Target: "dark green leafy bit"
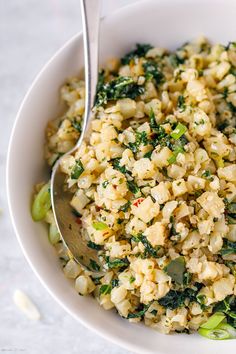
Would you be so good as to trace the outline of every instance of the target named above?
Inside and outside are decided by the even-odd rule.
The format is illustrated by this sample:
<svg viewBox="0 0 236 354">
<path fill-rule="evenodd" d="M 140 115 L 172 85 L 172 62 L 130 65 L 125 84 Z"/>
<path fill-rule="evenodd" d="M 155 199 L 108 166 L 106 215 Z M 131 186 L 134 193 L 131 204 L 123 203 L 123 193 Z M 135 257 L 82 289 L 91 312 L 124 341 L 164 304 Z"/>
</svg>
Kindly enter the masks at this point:
<svg viewBox="0 0 236 354">
<path fill-rule="evenodd" d="M 110 181 L 105 180 L 107 181 L 102 182 L 102 186 L 104 189 L 108 186 L 109 182 Z"/>
<path fill-rule="evenodd" d="M 132 240 L 136 242 L 142 242 L 143 246 L 144 244 L 145 249 L 143 257 L 146 258 L 151 257 L 155 258 L 159 258 L 163 255 L 163 251 L 162 247 L 158 246 L 154 248 L 144 235 L 140 234 L 135 237 L 132 237 Z"/>
<path fill-rule="evenodd" d="M 175 227 L 175 220 L 174 216 L 172 216 L 170 218 L 170 222 L 171 226 L 170 228 L 169 237 L 175 236 L 178 235 L 178 234 Z"/>
<path fill-rule="evenodd" d="M 127 170 L 125 166 L 121 166 L 120 163 L 121 158 L 120 160 L 120 158 L 116 158 L 111 161 L 113 168 L 119 171 L 124 174 L 130 174 L 130 171 Z"/>
<path fill-rule="evenodd" d="M 229 224 L 236 224 L 236 202 L 229 203 L 227 199 L 225 197 L 224 201 L 225 205 L 225 216 L 228 223 Z"/>
<path fill-rule="evenodd" d="M 120 76 L 106 83 L 100 84 L 98 86 L 96 97 L 95 106 L 99 106 L 107 104 L 108 101 L 115 100 L 123 98 L 129 98 L 134 99 L 144 93 L 144 87 L 139 85 L 138 84 L 134 82 L 133 78 L 129 77 L 124 77 Z"/>
<path fill-rule="evenodd" d="M 152 109 L 151 108 L 149 116 L 150 118 L 150 126 L 153 132 L 151 136 L 150 145 L 151 143 L 154 147 L 158 145 L 171 147 L 171 139 L 170 135 L 166 133 L 163 127 L 157 123 L 155 119 L 155 115 Z"/>
<path fill-rule="evenodd" d="M 227 239 L 224 239 L 223 244 L 223 246 L 221 250 L 220 249 L 220 254 L 223 256 L 234 254 L 236 254 L 236 242 L 232 242 Z"/>
<path fill-rule="evenodd" d="M 119 284 L 119 280 L 117 279 L 112 279 L 111 283 L 112 287 L 113 288 L 118 286 Z"/>
<path fill-rule="evenodd" d="M 199 291 L 203 285 L 199 283 L 195 283 L 194 288 L 186 288 L 185 290 L 181 291 L 171 290 L 162 298 L 158 300 L 159 304 L 165 308 L 167 308 L 173 310 L 180 307 L 184 305 L 186 300 L 190 302 L 199 302 L 197 298 L 197 295 Z"/>
<path fill-rule="evenodd" d="M 90 259 L 90 263 L 89 266 L 92 270 L 97 271 L 101 270 L 100 269 L 100 267 L 97 263 L 97 262 L 92 259 Z"/>
<path fill-rule="evenodd" d="M 127 185 L 129 190 L 130 190 L 131 193 L 135 194 L 139 193 L 140 189 L 134 181 L 127 181 Z"/>
<path fill-rule="evenodd" d="M 143 64 L 143 67 L 145 72 L 145 76 L 146 80 L 150 80 L 153 79 L 156 85 L 157 86 L 164 81 L 164 76 L 162 72 L 160 70 L 157 63 L 153 60 L 149 60 Z"/>
<path fill-rule="evenodd" d="M 170 276 L 173 281 L 180 285 L 184 284 L 186 270 L 185 261 L 184 257 L 181 256 L 172 260 L 171 261 L 166 267 L 165 269 L 166 273 Z"/>
<path fill-rule="evenodd" d="M 148 152 L 144 154 L 144 158 L 148 158 L 151 159 L 151 157 L 153 150 L 152 150 L 148 151 Z"/>
<path fill-rule="evenodd" d="M 76 160 L 76 162 L 72 169 L 71 174 L 71 178 L 74 179 L 78 179 L 83 172 L 84 170 L 83 164 L 82 164 L 81 160 Z"/>
<path fill-rule="evenodd" d="M 124 267 L 126 268 L 129 264 L 129 262 L 127 258 L 120 259 L 116 259 L 110 260 L 110 258 L 108 257 L 106 257 L 106 263 L 109 269 L 123 268 Z"/>
<path fill-rule="evenodd" d="M 111 293 L 112 287 L 110 284 L 105 284 L 101 285 L 99 292 L 99 295 L 106 295 Z"/>
<path fill-rule="evenodd" d="M 78 218 L 82 216 L 77 210 L 73 209 L 72 210 L 72 214 L 76 217 Z"/>
<path fill-rule="evenodd" d="M 224 132 L 224 131 L 229 125 L 229 121 L 225 120 L 224 121 L 220 121 L 217 125 L 217 129 L 222 132 Z"/>
<path fill-rule="evenodd" d="M 226 261 L 224 262 L 227 267 L 230 268 L 232 274 L 236 277 L 236 263 L 232 261 Z"/>
<path fill-rule="evenodd" d="M 213 311 L 216 312 L 222 312 L 226 315 L 227 321 L 227 323 L 236 328 L 236 296 L 234 295 L 228 295 L 224 300 L 220 302 L 215 305 Z"/>
<path fill-rule="evenodd" d="M 136 48 L 128 53 L 122 58 L 121 59 L 121 63 L 122 65 L 126 65 L 130 63 L 130 61 L 136 59 L 134 58 L 144 57 L 149 50 L 153 48 L 154 47 L 149 44 L 136 44 Z"/>
<path fill-rule="evenodd" d="M 102 277 L 92 277 L 92 279 L 95 285 L 100 285 L 101 283 L 101 279 L 104 277 L 100 276 Z"/>
<path fill-rule="evenodd" d="M 81 133 L 81 122 L 77 121 L 75 117 L 72 122 L 73 123 L 71 123 L 74 128 L 75 129 L 79 132 Z"/>
<path fill-rule="evenodd" d="M 181 113 L 182 112 L 186 109 L 185 99 L 183 95 L 180 95 L 178 98 L 177 107 Z"/>
<path fill-rule="evenodd" d="M 133 313 L 129 313 L 127 317 L 127 319 L 136 318 L 143 317 L 146 312 L 148 309 L 150 305 L 151 304 L 143 305 L 143 303 L 140 307 L 142 308 L 140 309 L 141 308 L 137 309 L 137 312 Z"/>
<path fill-rule="evenodd" d="M 148 140 L 147 133 L 144 131 L 140 132 L 136 132 L 135 138 L 135 142 L 133 143 L 129 143 L 128 146 L 130 150 L 134 153 L 137 153 L 139 149 L 140 146 L 142 145 L 146 146 L 147 145 L 149 141 Z"/>
<path fill-rule="evenodd" d="M 202 177 L 203 177 L 211 181 L 213 180 L 213 178 L 211 172 L 212 171 L 206 170 L 202 173 Z"/>
<path fill-rule="evenodd" d="M 170 61 L 171 65 L 175 68 L 184 63 L 185 61 L 184 59 L 180 57 L 176 54 L 171 54 L 170 57 Z"/>
<path fill-rule="evenodd" d="M 127 212 L 131 204 L 131 203 L 129 200 L 128 202 L 121 206 L 119 210 L 125 212 Z"/>
<path fill-rule="evenodd" d="M 102 246 L 95 243 L 90 240 L 89 240 L 87 244 L 88 247 L 95 250 L 101 250 L 102 248 Z"/>
</svg>

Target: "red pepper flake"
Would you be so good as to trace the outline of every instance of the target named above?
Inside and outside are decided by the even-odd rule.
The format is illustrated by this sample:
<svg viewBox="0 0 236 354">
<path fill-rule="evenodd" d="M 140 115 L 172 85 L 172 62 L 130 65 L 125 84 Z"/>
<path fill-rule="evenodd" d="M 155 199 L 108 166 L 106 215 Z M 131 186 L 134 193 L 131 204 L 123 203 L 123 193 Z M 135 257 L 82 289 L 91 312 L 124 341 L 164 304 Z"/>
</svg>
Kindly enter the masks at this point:
<svg viewBox="0 0 236 354">
<path fill-rule="evenodd" d="M 79 217 L 76 218 L 76 223 L 80 225 L 82 224 L 81 218 Z"/>
<path fill-rule="evenodd" d="M 137 205 L 139 205 L 143 202 L 145 198 L 139 198 L 132 204 L 137 207 L 139 206 Z"/>
</svg>

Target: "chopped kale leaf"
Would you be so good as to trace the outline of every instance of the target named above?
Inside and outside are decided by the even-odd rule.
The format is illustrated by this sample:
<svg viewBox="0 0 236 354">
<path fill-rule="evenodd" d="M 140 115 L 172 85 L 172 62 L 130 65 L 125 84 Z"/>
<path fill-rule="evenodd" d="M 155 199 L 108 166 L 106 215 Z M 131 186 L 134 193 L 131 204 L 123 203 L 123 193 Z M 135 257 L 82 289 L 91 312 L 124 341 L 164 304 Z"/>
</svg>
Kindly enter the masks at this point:
<svg viewBox="0 0 236 354">
<path fill-rule="evenodd" d="M 136 44 L 136 48 L 128 53 L 122 58 L 121 59 L 121 63 L 122 65 L 126 65 L 130 63 L 130 61 L 136 59 L 134 58 L 144 57 L 149 50 L 153 48 L 150 44 Z"/>
<path fill-rule="evenodd" d="M 159 304 L 164 307 L 173 310 L 180 307 L 184 305 L 185 301 L 187 300 L 190 302 L 199 302 L 197 298 L 197 295 L 199 291 L 203 285 L 199 283 L 195 283 L 193 288 L 186 288 L 186 289 L 182 291 L 170 290 L 165 296 L 158 300 Z"/>
<path fill-rule="evenodd" d="M 144 87 L 135 83 L 132 77 L 124 76 L 120 76 L 106 83 L 100 84 L 98 86 L 95 103 L 96 106 L 101 106 L 107 104 L 107 102 L 111 100 L 115 100 L 123 98 L 129 98 L 134 99 L 144 93 Z"/>
<path fill-rule="evenodd" d="M 90 240 L 89 240 L 87 244 L 88 247 L 95 250 L 101 250 L 102 248 L 102 246 L 95 243 Z"/>
<path fill-rule="evenodd" d="M 153 60 L 149 60 L 143 64 L 143 67 L 145 72 L 145 76 L 146 80 L 148 80 L 153 79 L 156 85 L 157 86 L 164 81 L 164 76 L 162 72 L 160 70 L 157 63 Z"/>
<path fill-rule="evenodd" d="M 138 311 L 134 313 L 129 313 L 127 317 L 127 319 L 136 318 L 143 317 L 146 312 L 148 309 L 150 305 L 151 304 L 143 305 L 143 304 L 139 307 L 142 309 L 138 309 Z"/>
</svg>

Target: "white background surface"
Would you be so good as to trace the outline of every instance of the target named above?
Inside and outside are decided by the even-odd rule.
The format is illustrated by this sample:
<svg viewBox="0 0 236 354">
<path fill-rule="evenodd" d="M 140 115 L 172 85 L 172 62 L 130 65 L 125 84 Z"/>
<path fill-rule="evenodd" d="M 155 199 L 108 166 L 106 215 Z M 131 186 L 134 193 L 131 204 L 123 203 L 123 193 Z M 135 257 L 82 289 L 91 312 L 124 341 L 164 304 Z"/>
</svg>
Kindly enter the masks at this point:
<svg viewBox="0 0 236 354">
<path fill-rule="evenodd" d="M 21 101 L 34 77 L 45 63 L 61 45 L 81 28 L 79 0 L 0 0 L 0 137 L 0 208 L 2 209 L 0 217 L 0 347 L 0 353 L 60 354 L 89 353 L 122 354 L 129 353 L 104 340 L 85 328 L 69 316 L 52 299 L 36 278 L 23 256 L 15 237 L 10 221 L 7 206 L 5 182 L 5 170 L 7 147 L 12 126 Z M 28 319 L 15 307 L 12 297 L 16 288 L 23 290 L 35 302 L 43 318 L 37 322 L 33 322 Z M 135 2 L 135 0 L 103 0 L 103 14 L 106 14 L 120 6 Z"/>
</svg>

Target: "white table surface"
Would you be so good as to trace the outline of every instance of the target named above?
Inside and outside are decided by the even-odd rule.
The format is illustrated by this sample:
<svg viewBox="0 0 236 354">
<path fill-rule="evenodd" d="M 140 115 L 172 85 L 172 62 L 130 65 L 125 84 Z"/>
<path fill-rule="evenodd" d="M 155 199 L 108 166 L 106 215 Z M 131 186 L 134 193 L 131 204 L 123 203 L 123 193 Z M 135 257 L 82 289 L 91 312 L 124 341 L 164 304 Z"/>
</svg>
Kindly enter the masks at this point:
<svg viewBox="0 0 236 354">
<path fill-rule="evenodd" d="M 42 286 L 33 273 L 23 256 L 15 237 L 8 213 L 5 182 L 5 171 L 7 147 L 12 126 L 21 101 L 34 77 L 40 69 L 60 46 L 81 28 L 79 0 L 0 0 L 0 120 L 1 124 L 0 133 L 0 209 L 2 209 L 0 217 L 0 347 L 0 353 L 61 354 L 83 353 L 124 354 L 128 352 L 106 341 L 84 327 L 73 319 L 56 303 Z M 18 288 L 28 294 L 38 307 L 42 316 L 40 321 L 32 322 L 14 305 L 12 297 L 14 292 Z M 103 13 L 107 13 L 120 6 L 135 2 L 135 0 L 104 0 Z"/>
</svg>

